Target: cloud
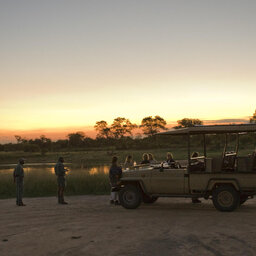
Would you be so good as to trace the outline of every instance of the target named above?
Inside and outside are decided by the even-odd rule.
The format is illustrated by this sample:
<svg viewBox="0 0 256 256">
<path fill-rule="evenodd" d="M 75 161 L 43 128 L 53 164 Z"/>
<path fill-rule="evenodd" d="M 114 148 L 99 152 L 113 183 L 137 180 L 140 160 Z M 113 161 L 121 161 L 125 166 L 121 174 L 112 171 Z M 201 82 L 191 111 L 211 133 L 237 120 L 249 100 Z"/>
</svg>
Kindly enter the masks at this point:
<svg viewBox="0 0 256 256">
<path fill-rule="evenodd" d="M 249 117 L 248 119 L 242 118 L 243 119 L 239 118 L 241 119 L 226 119 L 210 120 L 203 120 L 204 124 L 232 124 L 230 123 L 234 124 L 238 124 L 242 123 L 244 124 L 249 123 Z"/>
</svg>

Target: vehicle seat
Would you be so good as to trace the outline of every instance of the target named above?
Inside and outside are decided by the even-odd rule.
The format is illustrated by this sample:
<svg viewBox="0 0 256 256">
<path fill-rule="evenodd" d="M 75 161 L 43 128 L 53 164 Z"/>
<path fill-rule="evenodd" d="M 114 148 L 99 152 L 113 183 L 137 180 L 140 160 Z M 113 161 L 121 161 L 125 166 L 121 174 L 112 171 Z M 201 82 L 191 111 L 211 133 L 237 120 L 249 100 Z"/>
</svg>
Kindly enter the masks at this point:
<svg viewBox="0 0 256 256">
<path fill-rule="evenodd" d="M 173 169 L 178 169 L 182 168 L 179 162 L 175 161 L 176 162 L 173 162 L 170 164 L 170 168 Z"/>
<path fill-rule="evenodd" d="M 226 171 L 233 172 L 235 171 L 236 167 L 237 154 L 234 152 L 225 152 L 224 155 L 222 163 L 222 171 Z"/>
<path fill-rule="evenodd" d="M 205 163 L 200 161 L 196 159 L 195 160 L 191 160 L 189 168 L 190 173 L 191 172 L 204 172 L 205 170 Z"/>
</svg>

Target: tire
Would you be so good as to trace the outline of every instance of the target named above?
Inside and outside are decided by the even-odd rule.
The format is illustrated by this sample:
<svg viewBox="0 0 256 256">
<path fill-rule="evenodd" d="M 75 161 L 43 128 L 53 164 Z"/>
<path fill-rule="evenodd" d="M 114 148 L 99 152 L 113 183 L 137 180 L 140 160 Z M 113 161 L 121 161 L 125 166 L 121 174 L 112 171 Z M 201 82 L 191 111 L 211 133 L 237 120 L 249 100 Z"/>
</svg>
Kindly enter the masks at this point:
<svg viewBox="0 0 256 256">
<path fill-rule="evenodd" d="M 141 193 L 140 189 L 136 186 L 132 185 L 126 185 L 119 193 L 119 200 L 122 206 L 127 209 L 135 209 L 140 206 L 142 199 Z"/>
<path fill-rule="evenodd" d="M 244 204 L 248 199 L 248 196 L 246 195 L 241 195 L 240 198 L 240 205 Z"/>
<path fill-rule="evenodd" d="M 228 212 L 233 211 L 239 206 L 240 202 L 240 197 L 238 192 L 231 186 L 225 185 L 226 186 L 221 186 L 216 188 L 213 192 L 212 195 L 213 199 L 213 203 L 216 209 L 220 211 L 226 211 Z"/>
<path fill-rule="evenodd" d="M 147 195 L 143 195 L 142 201 L 147 204 L 151 204 L 155 202 L 158 198 L 159 197 L 152 197 Z"/>
</svg>

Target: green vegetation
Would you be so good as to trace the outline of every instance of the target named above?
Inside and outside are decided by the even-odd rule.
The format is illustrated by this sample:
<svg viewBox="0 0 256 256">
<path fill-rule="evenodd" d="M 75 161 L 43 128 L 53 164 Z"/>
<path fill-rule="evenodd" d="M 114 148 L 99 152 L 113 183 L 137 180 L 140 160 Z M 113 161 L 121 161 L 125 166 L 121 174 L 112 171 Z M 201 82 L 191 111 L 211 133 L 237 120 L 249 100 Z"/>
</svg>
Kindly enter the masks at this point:
<svg viewBox="0 0 256 256">
<path fill-rule="evenodd" d="M 108 194 L 110 190 L 110 187 L 107 174 L 101 173 L 91 175 L 85 170 L 73 170 L 67 177 L 67 182 L 66 195 L 98 194 Z M 24 196 L 28 197 L 56 196 L 57 186 L 56 176 L 52 173 L 43 169 L 36 169 L 32 171 L 25 172 L 24 187 Z M 13 183 L 12 172 L 6 171 L 0 171 L 0 199 L 6 198 L 15 197 L 15 184 Z"/>
<path fill-rule="evenodd" d="M 161 160 L 165 159 L 166 151 L 172 151 L 177 159 L 186 157 L 186 148 L 170 147 L 166 148 L 143 150 L 97 150 L 62 152 L 49 152 L 43 156 L 39 153 L 21 152 L 23 151 L 11 152 L 0 152 L 0 164 L 16 164 L 19 158 L 24 157 L 27 163 L 55 163 L 59 156 L 63 156 L 67 163 L 72 163 L 73 166 L 78 167 L 88 167 L 102 165 L 110 165 L 112 156 L 117 155 L 121 163 L 124 162 L 127 155 L 132 155 L 134 159 L 137 163 L 141 161 L 143 152 L 150 152 L 155 155 L 156 159 Z"/>
<path fill-rule="evenodd" d="M 256 109 L 253 115 L 250 119 L 250 123 L 256 123 Z"/>
</svg>

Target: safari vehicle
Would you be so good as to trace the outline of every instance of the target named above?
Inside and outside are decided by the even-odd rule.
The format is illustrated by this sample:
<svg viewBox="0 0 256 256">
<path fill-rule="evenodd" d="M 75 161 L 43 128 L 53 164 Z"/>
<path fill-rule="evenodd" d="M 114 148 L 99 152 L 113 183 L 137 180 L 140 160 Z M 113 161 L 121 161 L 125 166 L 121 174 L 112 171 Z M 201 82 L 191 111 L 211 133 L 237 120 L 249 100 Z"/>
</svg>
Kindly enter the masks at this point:
<svg viewBox="0 0 256 256">
<path fill-rule="evenodd" d="M 160 197 L 175 197 L 212 199 L 215 208 L 220 211 L 232 211 L 251 198 L 256 194 L 256 157 L 255 152 L 243 157 L 238 155 L 239 143 L 239 137 L 247 133 L 256 133 L 256 124 L 242 124 L 240 125 L 217 125 L 199 126 L 177 129 L 173 129 L 166 132 L 158 133 L 157 136 L 181 136 L 180 138 L 186 141 L 187 145 L 187 164 L 182 166 L 166 166 L 162 164 L 153 166 L 141 166 L 128 170 L 124 171 L 121 180 L 121 188 L 119 192 L 119 197 L 121 205 L 128 209 L 135 209 L 142 203 L 153 203 Z M 209 134 L 215 135 L 224 133 L 225 143 L 224 149 L 220 157 L 213 158 L 207 157 L 206 136 Z M 191 159 L 191 136 L 198 135 L 203 137 L 203 156 Z M 227 151 L 228 141 L 228 136 L 236 136 L 236 145 L 233 151 Z"/>
</svg>

